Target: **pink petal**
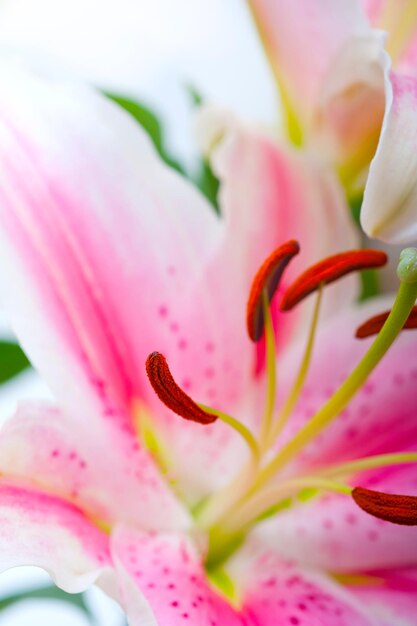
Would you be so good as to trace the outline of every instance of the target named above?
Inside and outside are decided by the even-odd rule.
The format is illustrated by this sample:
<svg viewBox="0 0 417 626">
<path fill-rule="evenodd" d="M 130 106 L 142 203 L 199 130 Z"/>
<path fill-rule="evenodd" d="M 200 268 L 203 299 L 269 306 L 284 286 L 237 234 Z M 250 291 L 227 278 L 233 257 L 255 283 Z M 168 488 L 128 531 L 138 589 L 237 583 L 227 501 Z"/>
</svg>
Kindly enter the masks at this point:
<svg viewBox="0 0 417 626">
<path fill-rule="evenodd" d="M 376 25 L 385 4 L 386 4 L 386 0 L 361 0 L 361 4 L 364 10 L 370 21 L 374 25 Z"/>
<path fill-rule="evenodd" d="M 417 528 L 400 526 L 379 520 L 360 510 L 350 497 L 337 494 L 319 496 L 309 503 L 299 504 L 277 516 L 257 531 L 262 542 L 276 549 L 284 557 L 296 560 L 311 566 L 333 572 L 365 572 L 369 570 L 395 568 L 417 565 Z M 417 486 L 415 464 L 398 469 L 382 470 L 353 478 L 351 483 L 390 493 L 417 495 Z"/>
<path fill-rule="evenodd" d="M 34 482 L 48 491 L 71 501 L 85 511 L 92 518 L 111 526 L 117 521 L 133 522 L 144 528 L 176 529 L 188 527 L 190 521 L 188 515 L 169 489 L 163 484 L 147 455 L 137 443 L 124 450 L 120 446 L 114 445 L 114 437 L 97 436 L 96 432 L 80 425 L 79 421 L 71 418 L 54 407 L 40 402 L 22 405 L 15 416 L 4 425 L 0 432 L 0 472 L 30 484 Z"/>
<path fill-rule="evenodd" d="M 25 488 L 1 479 L 0 488 L 0 566 L 1 570 L 21 565 L 35 565 L 47 570 L 58 586 L 69 592 L 74 593 L 85 589 L 95 581 L 110 563 L 107 536 L 95 527 L 79 509 L 70 503 L 32 488 Z"/>
<path fill-rule="evenodd" d="M 308 570 L 301 570 L 297 567 L 284 561 L 271 552 L 261 552 L 245 569 L 235 572 L 239 579 L 243 605 L 242 612 L 250 624 L 262 626 L 374 626 L 379 625 L 367 611 L 364 603 L 362 604 L 327 577 Z"/>
<path fill-rule="evenodd" d="M 216 308 L 206 290 L 204 268 L 219 246 L 222 236 L 221 224 L 203 198 L 179 176 L 160 163 L 147 137 L 128 115 L 87 87 L 45 80 L 16 69 L 4 68 L 0 94 L 2 192 L 0 198 L 1 249 L 5 300 L 18 335 L 33 362 L 50 384 L 59 399 L 76 414 L 81 405 L 90 423 L 103 417 L 120 428 L 131 429 L 131 411 L 134 400 L 150 393 L 144 366 L 147 354 L 154 349 L 163 350 L 174 363 L 181 363 L 183 378 L 192 372 L 193 379 L 202 379 L 212 360 L 206 346 L 223 347 L 217 340 Z"/>
<path fill-rule="evenodd" d="M 384 50 L 384 35 L 378 31 L 371 31 L 365 36 L 352 38 L 343 48 L 329 69 L 324 83 L 321 87 L 312 131 L 315 148 L 329 160 L 335 163 L 344 182 L 355 190 L 363 185 L 363 180 L 378 143 L 385 108 L 384 71 L 388 58 Z"/>
<path fill-rule="evenodd" d="M 416 122 L 417 100 L 417 79 L 388 73 L 390 68 L 386 68 L 386 107 L 383 125 L 377 151 L 371 164 L 362 207 L 361 216 L 362 227 L 368 235 L 392 243 L 406 244 L 414 241 L 417 237 L 417 198 L 415 182 L 417 169 L 416 149 L 417 143 L 417 126 Z"/>
<path fill-rule="evenodd" d="M 412 331 L 404 331 L 399 337 L 363 386 L 335 421 L 318 436 L 310 446 L 301 453 L 297 460 L 298 471 L 365 456 L 399 451 L 417 446 L 417 425 L 414 408 L 417 373 L 417 334 Z M 302 393 L 287 428 L 282 443 L 298 430 L 328 399 L 353 369 L 374 339 L 358 340 L 353 336 L 358 325 L 374 314 L 390 308 L 392 299 L 380 298 L 337 315 L 333 320 L 319 326 L 311 367 Z M 282 363 L 282 399 L 286 394 L 300 362 L 303 346 L 301 340 Z"/>
<path fill-rule="evenodd" d="M 319 93 L 331 65 L 350 38 L 362 36 L 370 30 L 358 2 L 354 0 L 341 0 L 336 3 L 332 0 L 320 0 L 313 2 L 302 0 L 291 2 L 284 0 L 250 0 L 250 5 L 254 14 L 272 69 L 280 84 L 290 107 L 298 117 L 305 121 L 311 120 L 318 98 Z"/>
<path fill-rule="evenodd" d="M 406 0 L 398 0 L 395 3 L 390 0 L 360 0 L 363 8 L 369 20 L 374 27 L 378 28 L 387 33 L 387 40 L 386 45 L 388 52 L 395 54 L 393 60 L 396 68 L 400 73 L 412 76 L 416 76 L 417 70 L 417 25 L 413 21 L 413 17 L 410 13 L 409 9 L 413 10 L 413 3 Z M 391 50 L 391 43 L 394 34 L 394 50 Z"/>
<path fill-rule="evenodd" d="M 375 613 L 380 615 L 390 624 L 396 625 L 413 626 L 417 625 L 417 570 L 413 569 L 405 569 L 396 571 L 378 571 L 371 572 L 371 576 L 375 576 L 383 582 L 372 585 L 358 585 L 351 588 L 353 593 L 359 598 L 361 602 L 365 602 Z"/>
<path fill-rule="evenodd" d="M 69 411 L 108 443 L 108 438 L 125 453 L 138 443 L 132 427 L 132 413 L 136 413 L 137 399 L 149 405 L 165 430 L 166 446 L 172 443 L 171 432 L 183 427 L 182 419 L 165 411 L 147 382 L 144 364 L 148 353 L 156 349 L 164 352 L 179 383 L 200 402 L 217 403 L 226 410 L 242 396 L 252 371 L 252 348 L 245 335 L 242 283 L 237 282 L 238 296 L 222 275 L 233 240 L 225 240 L 224 226 L 201 196 L 188 183 L 160 163 L 143 132 L 126 114 L 86 87 L 57 82 L 53 83 L 16 69 L 4 68 L 0 92 L 0 128 L 3 150 L 0 154 L 3 188 L 0 198 L 0 231 L 3 274 L 3 295 L 19 338 L 33 362 Z M 241 269 L 235 267 L 230 273 L 234 282 Z M 184 426 L 194 440 L 197 430 Z M 191 477 L 188 465 L 184 475 Z"/>
<path fill-rule="evenodd" d="M 301 245 L 301 254 L 293 260 L 285 274 L 284 280 L 289 281 L 307 266 L 335 252 L 358 245 L 357 232 L 351 220 L 342 189 L 337 180 L 330 171 L 315 160 L 277 144 L 264 132 L 241 122 L 229 112 L 207 105 L 199 115 L 197 130 L 202 146 L 210 156 L 213 168 L 221 183 L 220 194 L 221 208 L 225 216 L 227 232 L 236 243 L 232 250 L 235 260 L 229 265 L 239 267 L 241 280 L 246 282 L 243 291 L 246 299 L 251 280 L 263 260 L 279 245 L 289 239 L 297 239 Z M 289 340 L 289 330 L 294 323 L 286 315 L 280 319 L 280 348 L 284 347 Z M 343 292 L 333 298 L 339 302 L 339 307 L 353 300 L 354 288 L 348 290 L 345 283 Z M 339 301 L 344 295 L 344 304 Z"/>
<path fill-rule="evenodd" d="M 130 626 L 141 626 L 145 624 L 152 626 L 180 626 L 197 624 L 203 626 L 250 626 L 248 622 L 242 620 L 230 605 L 210 588 L 200 562 L 199 556 L 189 540 L 181 536 L 165 534 L 159 535 L 141 533 L 127 527 L 121 527 L 112 536 L 112 556 L 115 561 L 120 589 L 121 602 L 128 616 Z"/>
</svg>

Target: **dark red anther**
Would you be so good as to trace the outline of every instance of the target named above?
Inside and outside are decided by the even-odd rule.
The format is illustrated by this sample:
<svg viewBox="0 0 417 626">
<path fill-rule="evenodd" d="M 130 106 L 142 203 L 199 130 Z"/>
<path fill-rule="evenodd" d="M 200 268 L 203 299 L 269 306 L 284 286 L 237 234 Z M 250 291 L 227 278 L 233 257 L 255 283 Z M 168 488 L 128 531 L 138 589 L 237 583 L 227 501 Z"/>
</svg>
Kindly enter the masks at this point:
<svg viewBox="0 0 417 626">
<path fill-rule="evenodd" d="M 146 371 L 151 384 L 155 392 L 163 403 L 174 412 L 186 419 L 206 425 L 216 421 L 217 416 L 208 413 L 199 407 L 176 383 L 171 373 L 165 357 L 161 353 L 153 352 L 148 357 L 146 363 Z"/>
<path fill-rule="evenodd" d="M 290 240 L 279 247 L 265 260 L 259 269 L 253 280 L 247 304 L 247 328 L 249 336 L 252 341 L 256 342 L 260 340 L 262 336 L 264 325 L 264 315 L 262 297 L 265 289 L 268 298 L 268 302 L 271 302 L 278 287 L 283 273 L 290 260 L 299 252 L 300 248 L 299 243 L 294 240 Z"/>
<path fill-rule="evenodd" d="M 311 293 L 318 289 L 321 284 L 327 284 L 335 281 L 341 277 L 354 271 L 380 267 L 386 264 L 387 260 L 387 256 L 383 251 L 367 249 L 368 250 L 353 250 L 338 254 L 328 257 L 307 269 L 288 289 L 284 295 L 280 306 L 281 310 L 286 311 L 291 309 L 303 299 Z"/>
<path fill-rule="evenodd" d="M 370 318 L 357 328 L 355 335 L 358 338 L 362 339 L 379 333 L 388 317 L 391 311 L 387 311 Z M 417 329 L 417 306 L 414 306 L 402 329 Z"/>
<path fill-rule="evenodd" d="M 374 517 L 396 524 L 411 526 L 417 525 L 417 497 L 404 495 L 388 494 L 359 487 L 355 487 L 352 492 L 352 496 L 355 502 L 360 508 Z"/>
</svg>

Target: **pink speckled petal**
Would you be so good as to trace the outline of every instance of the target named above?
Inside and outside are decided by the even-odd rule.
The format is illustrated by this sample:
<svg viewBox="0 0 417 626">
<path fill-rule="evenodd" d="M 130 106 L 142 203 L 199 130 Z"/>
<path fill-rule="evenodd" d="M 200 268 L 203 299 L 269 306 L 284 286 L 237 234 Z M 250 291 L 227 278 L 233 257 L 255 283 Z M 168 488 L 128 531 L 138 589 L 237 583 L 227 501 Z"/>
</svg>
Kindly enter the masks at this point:
<svg viewBox="0 0 417 626">
<path fill-rule="evenodd" d="M 389 67 L 386 67 L 386 109 L 378 147 L 374 158 L 371 164 L 361 212 L 362 227 L 369 236 L 392 243 L 403 244 L 411 243 L 417 239 L 417 195 L 415 182 L 417 174 L 417 126 L 416 122 L 417 104 L 417 78 L 389 73 Z"/>
<path fill-rule="evenodd" d="M 90 522 L 82 511 L 70 503 L 32 488 L 22 487 L 2 479 L 0 483 L 0 570 L 22 565 L 36 565 L 48 571 L 58 586 L 71 593 L 82 591 L 92 584 L 111 563 L 108 548 L 108 537 Z"/>
<path fill-rule="evenodd" d="M 283 147 L 262 131 L 242 122 L 231 113 L 209 104 L 201 110 L 197 121 L 197 130 L 202 147 L 210 156 L 213 168 L 221 182 L 220 193 L 221 209 L 225 216 L 227 233 L 237 244 L 231 251 L 234 259 L 229 266 L 240 268 L 239 280 L 246 282 L 243 291 L 246 295 L 253 277 L 263 260 L 279 245 L 288 239 L 297 239 L 301 245 L 301 253 L 293 259 L 283 279 L 287 283 L 309 265 L 328 255 L 358 245 L 358 235 L 350 217 L 341 187 L 329 170 L 307 156 Z M 279 325 L 279 348 L 284 348 L 289 340 L 294 316 L 282 316 Z M 343 293 L 338 293 L 333 300 L 338 301 L 339 307 L 353 301 L 356 281 L 352 281 L 348 289 L 345 282 Z"/>
<path fill-rule="evenodd" d="M 350 497 L 338 494 L 328 494 L 316 498 L 309 503 L 295 505 L 258 529 L 259 539 L 275 549 L 287 558 L 298 560 L 311 566 L 334 572 L 366 572 L 370 570 L 417 566 L 417 527 L 405 527 L 378 520 L 359 509 Z M 417 482 L 415 465 L 408 465 L 400 468 L 379 470 L 352 478 L 352 483 L 384 492 L 417 495 Z"/>
<path fill-rule="evenodd" d="M 113 534 L 111 551 L 115 563 L 120 589 L 121 602 L 128 616 L 130 626 L 184 626 L 188 624 L 206 626 L 252 626 L 252 622 L 244 621 L 226 601 L 212 590 L 209 586 L 197 552 L 189 540 L 181 536 L 165 534 L 157 535 L 141 533 L 128 527 L 119 527 Z"/>
<path fill-rule="evenodd" d="M 0 210 L 1 265 L 2 293 L 18 336 L 36 367 L 51 385 L 59 400 L 75 413 L 81 405 L 91 427 L 95 418 L 128 430 L 131 426 L 130 412 L 134 401 L 151 393 L 143 366 L 148 353 L 156 349 L 166 353 L 183 381 L 189 374 L 204 390 L 209 384 L 203 373 L 212 366 L 213 349 L 227 350 L 217 339 L 218 312 L 205 282 L 205 268 L 218 250 L 224 234 L 221 222 L 199 193 L 180 176 L 160 163 L 147 136 L 125 112 L 86 86 L 43 79 L 17 68 L 3 67 L 0 94 L 1 181 Z M 200 401 L 208 400 L 205 392 Z"/>
<path fill-rule="evenodd" d="M 331 425 L 324 430 L 297 458 L 297 467 L 300 472 L 316 467 L 374 454 L 379 454 L 417 448 L 417 423 L 415 419 L 415 394 L 417 375 L 417 333 L 404 330 L 363 386 Z M 332 320 L 319 326 L 314 349 L 312 364 L 302 393 L 284 434 L 282 443 L 295 433 L 326 401 L 350 373 L 372 343 L 373 339 L 359 340 L 353 336 L 358 325 L 376 313 L 389 309 L 393 298 L 378 298 L 339 314 Z M 282 362 L 282 398 L 289 388 L 299 362 L 303 347 L 301 341 Z"/>
<path fill-rule="evenodd" d="M 291 2 L 284 0 L 248 0 L 256 21 L 273 71 L 282 87 L 283 92 L 289 105 L 294 111 L 296 115 L 305 121 L 311 120 L 318 98 L 319 93 L 331 64 L 349 40 L 367 33 L 369 29 L 366 18 L 357 0 L 320 0 L 313 2 L 306 0 L 298 0 Z"/>
<path fill-rule="evenodd" d="M 357 596 L 360 601 L 366 603 L 375 614 L 379 615 L 384 619 L 387 624 L 394 626 L 416 626 L 417 622 L 417 569 L 405 568 L 398 570 L 378 570 L 370 572 L 371 576 L 376 576 L 379 582 L 373 585 L 358 585 L 351 587 L 351 591 Z"/>
<path fill-rule="evenodd" d="M 23 403 L 15 415 L 0 429 L 0 473 L 43 487 L 49 492 L 69 499 L 95 519 L 112 526 L 117 520 L 135 523 L 146 529 L 176 529 L 188 527 L 190 521 L 188 515 L 169 489 L 161 481 L 146 453 L 137 443 L 129 446 L 115 445 L 115 437 L 97 436 L 95 431 L 80 426 L 78 422 L 56 408 L 45 403 Z"/>
<path fill-rule="evenodd" d="M 360 602 L 351 594 L 325 576 L 316 572 L 305 570 L 284 561 L 272 552 L 261 552 L 256 557 L 247 559 L 246 555 L 238 556 L 232 567 L 237 580 L 242 604 L 242 613 L 248 621 L 244 623 L 262 626 L 383 626 L 367 610 L 365 604 Z"/>
</svg>

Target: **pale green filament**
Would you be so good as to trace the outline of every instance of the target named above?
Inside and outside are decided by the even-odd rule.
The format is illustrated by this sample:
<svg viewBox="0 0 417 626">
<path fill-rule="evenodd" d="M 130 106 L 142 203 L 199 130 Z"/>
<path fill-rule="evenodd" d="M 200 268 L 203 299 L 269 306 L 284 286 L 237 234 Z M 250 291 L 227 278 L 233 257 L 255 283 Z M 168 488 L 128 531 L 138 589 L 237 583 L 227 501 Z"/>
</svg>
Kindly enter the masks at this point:
<svg viewBox="0 0 417 626">
<path fill-rule="evenodd" d="M 221 564 L 233 550 L 235 545 L 240 545 L 242 539 L 259 516 L 266 510 L 290 498 L 295 498 L 306 489 L 322 490 L 350 495 L 353 487 L 342 483 L 320 477 L 308 476 L 302 476 L 287 481 L 255 494 L 250 500 L 243 502 L 229 513 L 218 519 L 216 524 L 211 527 L 211 541 L 209 561 L 211 566 Z"/>
<path fill-rule="evenodd" d="M 389 349 L 403 327 L 414 305 L 417 295 L 417 283 L 408 283 L 402 282 L 391 312 L 383 327 L 368 351 L 346 380 L 326 403 L 279 453 L 260 473 L 254 487 L 256 489 L 263 485 L 290 461 L 338 415 L 362 386 L 373 370 Z"/>
<path fill-rule="evenodd" d="M 265 289 L 262 295 L 262 304 L 264 321 L 266 350 L 267 388 L 264 414 L 261 425 L 260 443 L 262 450 L 267 444 L 272 424 L 276 395 L 276 358 L 275 337 L 268 296 Z"/>
<path fill-rule="evenodd" d="M 243 503 L 228 518 L 223 520 L 222 527 L 230 531 L 244 527 L 253 521 L 265 511 L 289 497 L 294 497 L 305 489 L 315 489 L 328 491 L 350 495 L 352 491 L 352 487 L 343 483 L 319 476 L 304 476 L 287 480 L 277 485 L 273 485 L 254 494 L 250 499 Z"/>
<path fill-rule="evenodd" d="M 260 452 L 258 444 L 253 434 L 243 423 L 231 416 L 223 412 L 203 404 L 197 404 L 201 409 L 210 414 L 217 416 L 219 420 L 225 423 L 237 432 L 244 440 L 248 446 L 256 462 L 259 458 Z"/>
<path fill-rule="evenodd" d="M 399 464 L 416 463 L 417 461 L 417 453 L 411 452 L 409 453 L 395 453 L 380 455 L 376 455 L 358 459 L 348 462 L 326 467 L 326 468 L 320 471 L 320 475 L 330 477 L 345 476 L 372 469 Z"/>
<path fill-rule="evenodd" d="M 307 343 L 296 379 L 292 388 L 286 400 L 272 429 L 269 442 L 272 446 L 282 431 L 296 404 L 303 387 L 308 371 L 311 360 L 319 313 L 322 297 L 323 287 L 322 283 L 319 288 L 314 310 Z"/>
</svg>

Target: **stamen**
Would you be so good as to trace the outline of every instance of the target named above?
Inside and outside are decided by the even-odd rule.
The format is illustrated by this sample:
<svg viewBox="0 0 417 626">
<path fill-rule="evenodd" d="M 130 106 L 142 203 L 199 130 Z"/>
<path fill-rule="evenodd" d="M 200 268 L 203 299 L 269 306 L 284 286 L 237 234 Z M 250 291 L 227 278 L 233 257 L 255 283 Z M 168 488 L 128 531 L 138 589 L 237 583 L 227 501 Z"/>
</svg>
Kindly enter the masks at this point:
<svg viewBox="0 0 417 626">
<path fill-rule="evenodd" d="M 261 423 L 260 443 L 262 448 L 267 447 L 272 421 L 274 411 L 276 395 L 276 356 L 275 337 L 271 313 L 269 307 L 268 296 L 265 289 L 262 295 L 263 317 L 265 328 L 266 350 L 267 378 L 266 398 L 264 414 Z"/>
<path fill-rule="evenodd" d="M 348 377 L 330 398 L 316 413 L 281 450 L 276 457 L 265 466 L 256 480 L 252 490 L 255 490 L 268 481 L 326 427 L 335 419 L 358 391 L 392 345 L 401 330 L 415 303 L 417 296 L 417 267 L 417 249 L 414 249 L 414 264 L 407 258 L 401 256 L 397 272 L 405 277 L 401 283 L 391 312 L 383 327 L 364 356 Z M 414 277 L 416 282 L 411 282 Z"/>
<path fill-rule="evenodd" d="M 222 528 L 231 531 L 249 524 L 254 521 L 266 511 L 277 505 L 281 502 L 289 498 L 294 498 L 306 489 L 322 490 L 347 495 L 352 495 L 352 487 L 343 483 L 318 476 L 303 476 L 291 479 L 276 485 L 272 485 L 257 492 L 252 494 L 249 498 L 242 500 L 240 504 L 233 513 L 229 514 L 217 522 Z"/>
<path fill-rule="evenodd" d="M 310 365 L 317 326 L 322 296 L 323 290 L 320 284 L 314 311 L 307 342 L 299 370 L 297 376 L 288 396 L 282 408 L 271 433 L 270 441 L 271 445 L 276 439 L 283 429 L 296 404 L 303 387 Z"/>
<path fill-rule="evenodd" d="M 402 464 L 417 463 L 417 452 L 406 452 L 402 453 L 391 453 L 366 457 L 361 458 L 327 467 L 323 470 L 320 470 L 320 474 L 329 477 L 346 476 L 373 469 Z"/>
<path fill-rule="evenodd" d="M 268 300 L 268 304 L 272 300 L 277 289 L 284 271 L 291 259 L 299 252 L 300 248 L 298 242 L 294 240 L 290 240 L 279 247 L 266 259 L 259 269 L 253 280 L 247 304 L 247 328 L 249 336 L 252 341 L 256 342 L 260 340 L 262 336 L 265 321 L 263 308 L 262 295 L 265 290 Z"/>
<path fill-rule="evenodd" d="M 284 295 L 279 308 L 284 311 L 290 310 L 303 299 L 318 288 L 320 284 L 329 284 L 346 275 L 354 271 L 369 269 L 385 265 L 387 261 L 387 255 L 380 250 L 354 250 L 334 255 L 323 260 L 307 269 L 288 289 Z"/>
<path fill-rule="evenodd" d="M 389 315 L 391 311 L 386 311 L 370 318 L 357 328 L 355 335 L 356 338 L 362 339 L 376 334 L 380 331 Z M 402 329 L 417 329 L 417 306 L 414 306 Z"/>
<path fill-rule="evenodd" d="M 200 404 L 198 406 L 207 413 L 216 416 L 220 420 L 235 430 L 245 441 L 250 449 L 256 464 L 259 459 L 260 450 L 257 442 L 251 431 L 242 423 L 235 418 L 221 411 L 212 408 L 206 405 Z"/>
<path fill-rule="evenodd" d="M 173 411 L 185 419 L 206 425 L 216 421 L 218 415 L 209 413 L 204 410 L 187 395 L 178 385 L 175 381 L 171 373 L 165 358 L 161 353 L 153 352 L 148 357 L 146 363 L 146 371 L 151 384 L 155 392 L 163 403 Z"/>
<path fill-rule="evenodd" d="M 413 526 L 417 525 L 417 497 L 405 495 L 388 494 L 359 487 L 355 487 L 352 492 L 352 496 L 355 502 L 360 508 L 374 517 L 396 524 L 402 525 Z"/>
</svg>

